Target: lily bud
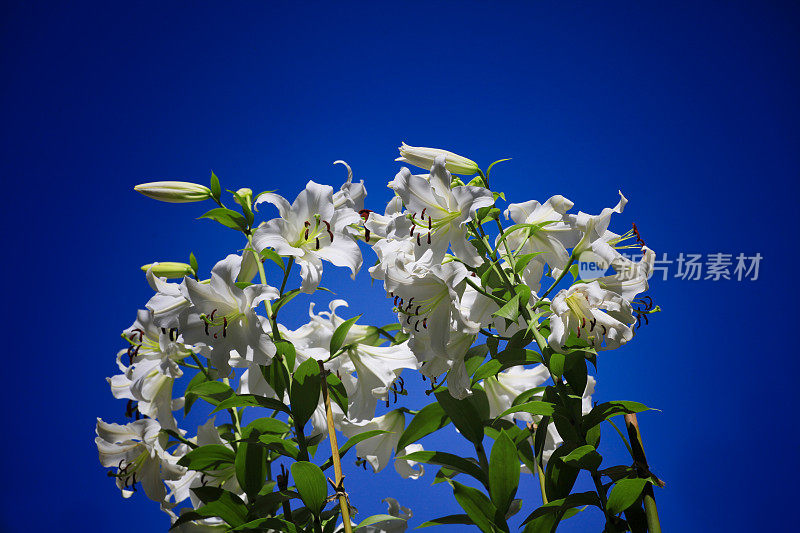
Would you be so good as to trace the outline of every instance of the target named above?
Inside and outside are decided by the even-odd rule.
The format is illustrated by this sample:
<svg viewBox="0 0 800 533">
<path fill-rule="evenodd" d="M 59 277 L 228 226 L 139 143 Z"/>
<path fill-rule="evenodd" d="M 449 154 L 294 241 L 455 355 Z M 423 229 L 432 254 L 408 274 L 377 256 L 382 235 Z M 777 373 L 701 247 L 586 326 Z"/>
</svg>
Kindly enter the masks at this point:
<svg viewBox="0 0 800 533">
<path fill-rule="evenodd" d="M 162 262 L 158 263 L 154 263 L 144 265 L 140 268 L 145 272 L 152 269 L 153 274 L 159 277 L 172 278 L 182 278 L 185 276 L 194 276 L 195 273 L 193 268 L 188 264 L 176 262 Z"/>
<path fill-rule="evenodd" d="M 403 143 L 399 149 L 401 157 L 397 158 L 396 161 L 404 162 L 427 170 L 431 168 L 437 156 L 444 156 L 447 170 L 454 173 L 464 175 L 471 175 L 477 173 L 479 169 L 478 165 L 473 161 L 457 154 L 441 149 L 421 147 L 412 147 Z"/>
<path fill-rule="evenodd" d="M 195 183 L 175 181 L 162 181 L 141 184 L 134 187 L 134 190 L 150 198 L 161 201 L 173 203 L 181 203 L 202 201 L 212 197 L 211 190 L 207 187 Z"/>
<path fill-rule="evenodd" d="M 252 207 L 252 197 L 253 191 L 248 188 L 241 188 L 234 193 L 234 201 L 241 206 L 251 210 Z"/>
</svg>

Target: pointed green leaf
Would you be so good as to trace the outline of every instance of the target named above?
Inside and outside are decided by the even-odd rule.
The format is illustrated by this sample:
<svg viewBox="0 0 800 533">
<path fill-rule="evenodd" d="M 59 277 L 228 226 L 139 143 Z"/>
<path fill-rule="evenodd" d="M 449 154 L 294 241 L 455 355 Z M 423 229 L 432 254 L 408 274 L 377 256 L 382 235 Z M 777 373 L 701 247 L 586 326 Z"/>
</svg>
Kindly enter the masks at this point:
<svg viewBox="0 0 800 533">
<path fill-rule="evenodd" d="M 486 395 L 484 391 L 474 388 L 472 396 L 461 400 L 453 398 L 447 389 L 435 393 L 437 400 L 458 430 L 469 440 L 474 443 L 480 443 L 484 438 L 483 421 L 488 418 L 488 403 L 484 406 Z"/>
<path fill-rule="evenodd" d="M 520 475 L 520 464 L 516 447 L 514 443 L 505 431 L 501 431 L 500 435 L 492 447 L 489 462 L 489 491 L 492 501 L 495 505 L 500 518 L 505 516 L 516 493 Z"/>
<path fill-rule="evenodd" d="M 327 495 L 327 486 L 324 474 L 320 468 L 312 463 L 305 461 L 297 461 L 291 467 L 291 474 L 298 492 L 303 502 L 306 506 L 315 516 L 319 516 L 321 511 L 324 506 Z"/>
<path fill-rule="evenodd" d="M 421 409 L 414 417 L 401 435 L 396 448 L 400 450 L 426 436 L 449 424 L 449 418 L 440 404 L 436 402 L 428 405 Z"/>
<path fill-rule="evenodd" d="M 452 525 L 456 524 L 475 525 L 468 515 L 464 514 L 452 514 L 427 521 L 419 525 L 416 529 L 439 525 Z"/>
<path fill-rule="evenodd" d="M 321 382 L 318 363 L 316 359 L 310 358 L 297 368 L 292 379 L 292 386 L 290 392 L 291 410 L 295 423 L 298 427 L 302 427 L 309 419 L 318 406 L 321 388 Z"/>
<path fill-rule="evenodd" d="M 466 459 L 456 455 L 444 452 L 422 450 L 404 455 L 402 459 L 419 462 L 444 466 L 473 477 L 485 485 L 488 485 L 488 480 L 484 472 L 474 463 Z"/>
<path fill-rule="evenodd" d="M 577 448 L 562 458 L 562 461 L 572 466 L 595 472 L 602 462 L 602 456 L 597 452 L 593 446 L 587 444 Z"/>
<path fill-rule="evenodd" d="M 502 418 L 510 414 L 518 412 L 524 412 L 541 416 L 551 416 L 554 412 L 554 405 L 548 402 L 540 401 L 531 401 L 519 405 L 515 405 L 504 411 L 495 418 L 497 419 Z"/>
<path fill-rule="evenodd" d="M 290 409 L 279 400 L 250 394 L 243 395 L 234 395 L 219 403 L 211 414 L 225 409 L 250 406 L 255 407 L 262 407 L 267 409 L 278 410 L 291 415 Z"/>
<path fill-rule="evenodd" d="M 339 452 L 340 458 L 343 458 L 346 453 L 354 446 L 360 442 L 381 434 L 388 433 L 386 430 L 371 430 L 355 435 L 348 439 L 344 445 L 339 448 Z M 333 460 L 331 456 L 321 467 L 322 471 L 330 468 L 333 464 Z"/>
<path fill-rule="evenodd" d="M 223 445 L 206 445 L 191 450 L 178 461 L 178 465 L 183 466 L 191 470 L 198 471 L 209 471 L 220 470 L 233 464 L 235 457 L 234 452 L 230 449 Z"/>
<path fill-rule="evenodd" d="M 215 208 L 198 217 L 200 219 L 206 218 L 214 220 L 227 227 L 238 230 L 243 231 L 247 229 L 248 225 L 244 216 L 230 209 L 219 207 L 221 208 Z"/>
<path fill-rule="evenodd" d="M 330 354 L 333 355 L 337 353 L 342 346 L 350 329 L 360 317 L 361 315 L 348 319 L 338 326 L 334 332 L 330 342 Z"/>
<path fill-rule="evenodd" d="M 608 498 L 607 509 L 610 513 L 615 515 L 620 513 L 632 505 L 639 497 L 647 483 L 647 480 L 640 478 L 625 478 L 616 482 Z"/>
<path fill-rule="evenodd" d="M 210 181 L 210 187 L 211 193 L 213 198 L 218 201 L 221 197 L 221 186 L 218 178 L 212 170 Z"/>
<path fill-rule="evenodd" d="M 584 429 L 588 429 L 596 425 L 609 418 L 622 414 L 637 413 L 650 410 L 647 406 L 638 402 L 630 401 L 613 401 L 599 404 L 594 407 L 588 414 L 583 417 L 582 424 Z"/>
<path fill-rule="evenodd" d="M 514 297 L 509 300 L 506 304 L 497 311 L 491 314 L 496 317 L 504 318 L 512 322 L 516 322 L 519 315 L 519 303 L 520 299 L 519 295 L 515 295 Z"/>
<path fill-rule="evenodd" d="M 494 526 L 494 518 L 497 511 L 494 504 L 480 491 L 453 481 L 454 496 L 459 504 L 465 511 L 472 521 L 485 533 L 494 533 L 496 530 Z"/>
</svg>

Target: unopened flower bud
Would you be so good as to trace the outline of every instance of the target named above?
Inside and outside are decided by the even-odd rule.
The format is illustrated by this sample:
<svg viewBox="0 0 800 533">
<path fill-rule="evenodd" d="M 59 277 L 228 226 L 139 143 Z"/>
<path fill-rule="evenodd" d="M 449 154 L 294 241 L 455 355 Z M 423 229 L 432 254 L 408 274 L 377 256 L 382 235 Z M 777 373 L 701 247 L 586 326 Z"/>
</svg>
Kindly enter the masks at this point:
<svg viewBox="0 0 800 533">
<path fill-rule="evenodd" d="M 248 188 L 241 188 L 234 193 L 234 201 L 238 204 L 249 209 L 252 207 L 252 197 L 253 191 Z"/>
<path fill-rule="evenodd" d="M 477 173 L 479 169 L 478 165 L 473 161 L 457 154 L 441 149 L 421 147 L 412 147 L 403 143 L 399 149 L 401 157 L 397 158 L 396 161 L 405 162 L 418 167 L 428 170 L 432 167 L 434 160 L 437 156 L 444 156 L 447 170 L 454 173 L 464 175 L 471 175 Z"/>
<path fill-rule="evenodd" d="M 182 278 L 185 276 L 194 276 L 195 273 L 193 268 L 188 264 L 176 262 L 161 262 L 157 263 L 147 264 L 141 267 L 141 270 L 146 271 L 152 269 L 153 274 L 159 277 L 172 278 Z"/>
<path fill-rule="evenodd" d="M 181 203 L 201 201 L 212 197 L 210 188 L 201 185 L 189 182 L 169 181 L 142 183 L 133 189 L 150 198 L 161 201 L 175 203 Z"/>
</svg>

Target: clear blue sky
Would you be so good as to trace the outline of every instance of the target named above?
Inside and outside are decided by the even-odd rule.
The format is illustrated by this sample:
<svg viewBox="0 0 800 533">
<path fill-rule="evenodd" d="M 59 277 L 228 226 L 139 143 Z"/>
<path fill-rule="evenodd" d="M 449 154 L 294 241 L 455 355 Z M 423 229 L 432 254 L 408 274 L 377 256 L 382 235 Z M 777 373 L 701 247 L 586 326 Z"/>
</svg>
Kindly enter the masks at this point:
<svg viewBox="0 0 800 533">
<path fill-rule="evenodd" d="M 628 347 L 600 357 L 596 399 L 635 399 L 662 410 L 639 416 L 649 460 L 668 486 L 656 494 L 665 532 L 785 530 L 798 488 L 797 428 L 793 418 L 798 365 L 792 336 L 797 330 L 797 238 L 800 11 L 794 2 L 556 3 L 477 2 L 329 3 L 113 3 L 9 1 L 0 6 L 3 192 L 5 304 L 2 309 L 5 364 L 0 531 L 161 531 L 168 519 L 140 493 L 124 501 L 99 464 L 93 440 L 95 417 L 123 422 L 124 402 L 112 399 L 104 377 L 114 375 L 119 336 L 151 294 L 138 266 L 155 260 L 183 260 L 194 250 L 203 269 L 242 245 L 233 233 L 195 219 L 203 207 L 159 205 L 132 192 L 135 183 L 160 179 L 207 180 L 212 168 L 228 188 L 276 189 L 293 198 L 308 178 L 337 185 L 344 174 L 330 162 L 345 158 L 368 186 L 368 207 L 383 209 L 399 143 L 449 148 L 485 165 L 498 158 L 513 157 L 495 172 L 494 184 L 516 202 L 563 194 L 589 213 L 614 204 L 618 188 L 631 200 L 616 229 L 636 223 L 650 247 L 674 260 L 679 253 L 763 254 L 758 281 L 692 281 L 677 279 L 653 280 L 651 293 L 663 309 Z M 458 510 L 443 484 L 428 489 L 434 469 L 420 481 L 402 481 L 389 469 L 377 476 L 352 472 L 347 485 L 363 517 L 383 510 L 380 498 L 393 495 L 416 513 L 413 523 Z M 368 291 L 366 271 L 354 285 L 341 270 L 324 281 L 350 300 L 382 296 L 378 286 Z M 598 515 L 588 511 L 564 524 L 563 531 L 599 530 Z M 380 323 L 391 318 L 381 300 L 367 316 Z M 622 459 L 611 433 L 606 433 L 611 459 Z M 537 502 L 535 484 L 526 482 L 519 491 Z M 303 307 L 286 316 L 299 324 Z"/>
</svg>

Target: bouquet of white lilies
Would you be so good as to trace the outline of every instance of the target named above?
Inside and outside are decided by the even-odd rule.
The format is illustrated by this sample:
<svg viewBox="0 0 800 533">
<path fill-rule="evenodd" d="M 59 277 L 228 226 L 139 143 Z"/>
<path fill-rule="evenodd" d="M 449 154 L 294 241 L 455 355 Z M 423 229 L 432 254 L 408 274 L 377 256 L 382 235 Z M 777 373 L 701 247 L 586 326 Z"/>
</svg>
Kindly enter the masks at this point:
<svg viewBox="0 0 800 533">
<path fill-rule="evenodd" d="M 403 532 L 412 511 L 387 497 L 388 512 L 354 523 L 352 501 L 362 496 L 345 488 L 341 458 L 354 446 L 360 463 L 378 472 L 392 462 L 400 477 L 417 479 L 426 465 L 439 467 L 436 479 L 448 483 L 464 513 L 428 519 L 423 525 L 455 524 L 487 532 L 510 532 L 509 520 L 527 506 L 514 525 L 527 532 L 554 531 L 560 522 L 589 506 L 602 512 L 605 531 L 660 531 L 652 488 L 663 484 L 648 468 L 635 415 L 648 407 L 633 401 L 592 402 L 595 380 L 588 372 L 600 352 L 631 342 L 637 327 L 658 309 L 646 292 L 655 257 L 635 228 L 621 235 L 608 230 L 612 215 L 622 213 L 626 199 L 596 215 L 570 212 L 574 204 L 563 196 L 497 207 L 505 194 L 490 190 L 491 164 L 484 173 L 473 161 L 448 151 L 402 145 L 399 161 L 424 169 L 419 175 L 403 167 L 388 184 L 396 195 L 380 213 L 365 208 L 366 189 L 342 160 L 349 176 L 339 190 L 310 181 L 293 202 L 270 191 L 255 195 L 247 188 L 232 193 L 235 210 L 224 204 L 219 179 L 212 173 L 210 187 L 186 182 L 150 182 L 134 188 L 146 196 L 168 202 L 214 201 L 218 206 L 203 215 L 244 235 L 243 250 L 218 261 L 204 280 L 193 254 L 188 263 L 160 262 L 142 266 L 154 294 L 122 336 L 128 345 L 116 355 L 120 374 L 108 379 L 114 397 L 127 400 L 127 425 L 98 421 L 96 442 L 101 462 L 126 498 L 140 488 L 169 515 L 174 531 Z M 325 261 L 357 273 L 362 264 L 362 248 L 371 248 L 378 259 L 368 272 L 383 284 L 398 321 L 381 327 L 356 323 L 360 316 L 347 317 L 345 300 L 332 300 L 326 312 L 309 308 L 309 322 L 293 330 L 279 322 L 279 312 L 299 294 L 319 291 Z M 377 403 L 405 393 L 402 370 L 417 371 L 430 383 L 429 404 L 415 412 L 403 406 L 376 417 Z M 474 458 L 424 449 L 419 440 L 452 424 L 475 451 Z M 632 456 L 629 465 L 607 466 L 598 449 L 602 424 L 614 426 Z M 173 413 L 190 410 L 198 400 L 212 405 L 211 418 L 195 429 L 181 429 Z M 538 476 L 541 495 L 523 501 L 516 492 L 521 474 Z M 579 265 L 592 264 L 609 274 L 582 280 Z M 582 470 L 594 483 L 594 491 L 572 492 Z M 277 218 L 257 223 L 266 203 L 277 208 Z M 300 287 L 286 287 L 295 265 L 299 266 Z M 628 437 L 610 419 L 624 414 Z M 621 249 L 635 249 L 638 261 L 621 254 Z M 328 438 L 331 457 L 317 448 Z"/>
</svg>

